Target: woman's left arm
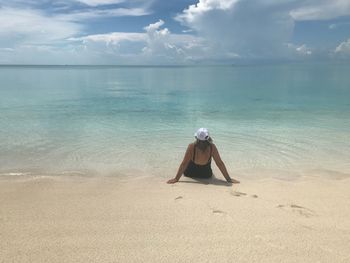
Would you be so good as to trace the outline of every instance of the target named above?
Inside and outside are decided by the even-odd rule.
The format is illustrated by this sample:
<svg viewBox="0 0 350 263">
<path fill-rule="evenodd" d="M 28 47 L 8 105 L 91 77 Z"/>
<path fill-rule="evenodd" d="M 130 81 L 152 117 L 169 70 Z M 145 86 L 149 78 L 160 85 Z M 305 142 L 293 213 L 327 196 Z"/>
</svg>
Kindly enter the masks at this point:
<svg viewBox="0 0 350 263">
<path fill-rule="evenodd" d="M 222 160 L 216 147 L 213 143 L 212 145 L 213 149 L 212 155 L 214 159 L 214 160 L 221 172 L 225 178 L 227 182 L 232 183 L 239 183 L 239 181 L 231 178 L 229 175 L 229 174 L 223 161 Z"/>
</svg>

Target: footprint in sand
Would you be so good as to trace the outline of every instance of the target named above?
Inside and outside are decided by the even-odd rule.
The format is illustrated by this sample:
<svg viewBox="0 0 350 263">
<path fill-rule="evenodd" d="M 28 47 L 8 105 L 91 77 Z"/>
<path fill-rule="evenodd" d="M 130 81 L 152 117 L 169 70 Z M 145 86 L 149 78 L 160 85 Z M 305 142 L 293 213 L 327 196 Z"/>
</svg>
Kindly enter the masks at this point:
<svg viewBox="0 0 350 263">
<path fill-rule="evenodd" d="M 238 197 L 243 196 L 247 196 L 247 193 L 236 191 L 231 191 L 231 193 L 230 191 L 231 195 Z M 254 194 L 249 196 L 253 198 L 258 198 L 258 195 Z"/>
<path fill-rule="evenodd" d="M 238 197 L 248 195 L 246 193 L 235 191 L 231 191 L 231 195 Z"/>
<path fill-rule="evenodd" d="M 291 211 L 305 217 L 311 217 L 316 216 L 315 212 L 314 211 L 310 209 L 299 205 L 294 204 L 286 205 L 282 205 L 280 204 L 276 207 L 278 208 L 289 211 Z"/>
<path fill-rule="evenodd" d="M 225 220 L 232 222 L 233 222 L 233 218 L 226 212 L 222 210 L 218 209 L 208 206 L 212 214 L 216 216 L 216 217 L 220 217 Z"/>
<path fill-rule="evenodd" d="M 220 210 L 214 209 L 213 208 L 212 213 L 217 214 L 225 214 L 225 212 Z"/>
</svg>

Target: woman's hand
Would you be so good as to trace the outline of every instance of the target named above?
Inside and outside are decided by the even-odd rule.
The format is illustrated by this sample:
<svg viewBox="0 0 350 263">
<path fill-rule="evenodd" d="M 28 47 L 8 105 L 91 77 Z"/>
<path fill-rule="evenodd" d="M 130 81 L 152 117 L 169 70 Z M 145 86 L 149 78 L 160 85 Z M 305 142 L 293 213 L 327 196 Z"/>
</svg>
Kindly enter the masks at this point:
<svg viewBox="0 0 350 263">
<path fill-rule="evenodd" d="M 179 181 L 177 180 L 179 179 L 174 178 L 167 181 L 168 184 L 173 184 Z"/>
<path fill-rule="evenodd" d="M 227 180 L 228 183 L 239 184 L 240 182 L 240 181 L 230 178 L 231 179 Z"/>
</svg>

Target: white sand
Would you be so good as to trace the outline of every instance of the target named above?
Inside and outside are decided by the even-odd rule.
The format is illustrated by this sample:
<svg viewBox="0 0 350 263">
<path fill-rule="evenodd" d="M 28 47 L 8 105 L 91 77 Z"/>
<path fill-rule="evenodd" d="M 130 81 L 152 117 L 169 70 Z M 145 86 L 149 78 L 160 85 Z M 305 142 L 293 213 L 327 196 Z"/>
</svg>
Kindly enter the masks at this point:
<svg viewBox="0 0 350 263">
<path fill-rule="evenodd" d="M 24 177 L 0 177 L 0 262 L 259 262 L 350 262 L 350 179 L 333 180 L 313 177 L 299 179 L 295 181 L 282 181 L 273 179 L 244 181 L 239 185 L 227 185 L 221 181 L 213 180 L 208 185 L 189 180 L 172 185 L 165 184 L 165 178 L 144 177 L 140 178 L 82 177 L 77 176 L 49 177 Z"/>
</svg>

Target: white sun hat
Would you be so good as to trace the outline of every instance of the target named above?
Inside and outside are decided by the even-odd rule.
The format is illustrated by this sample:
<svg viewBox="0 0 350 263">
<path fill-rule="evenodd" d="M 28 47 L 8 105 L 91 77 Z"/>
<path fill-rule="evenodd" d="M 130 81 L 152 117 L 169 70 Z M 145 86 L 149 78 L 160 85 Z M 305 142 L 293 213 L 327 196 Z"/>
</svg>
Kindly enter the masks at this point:
<svg viewBox="0 0 350 263">
<path fill-rule="evenodd" d="M 195 134 L 194 133 L 195 138 L 199 139 L 197 140 L 205 141 L 209 139 L 210 137 L 209 138 L 209 133 L 208 129 L 204 128 L 199 128 Z"/>
</svg>

